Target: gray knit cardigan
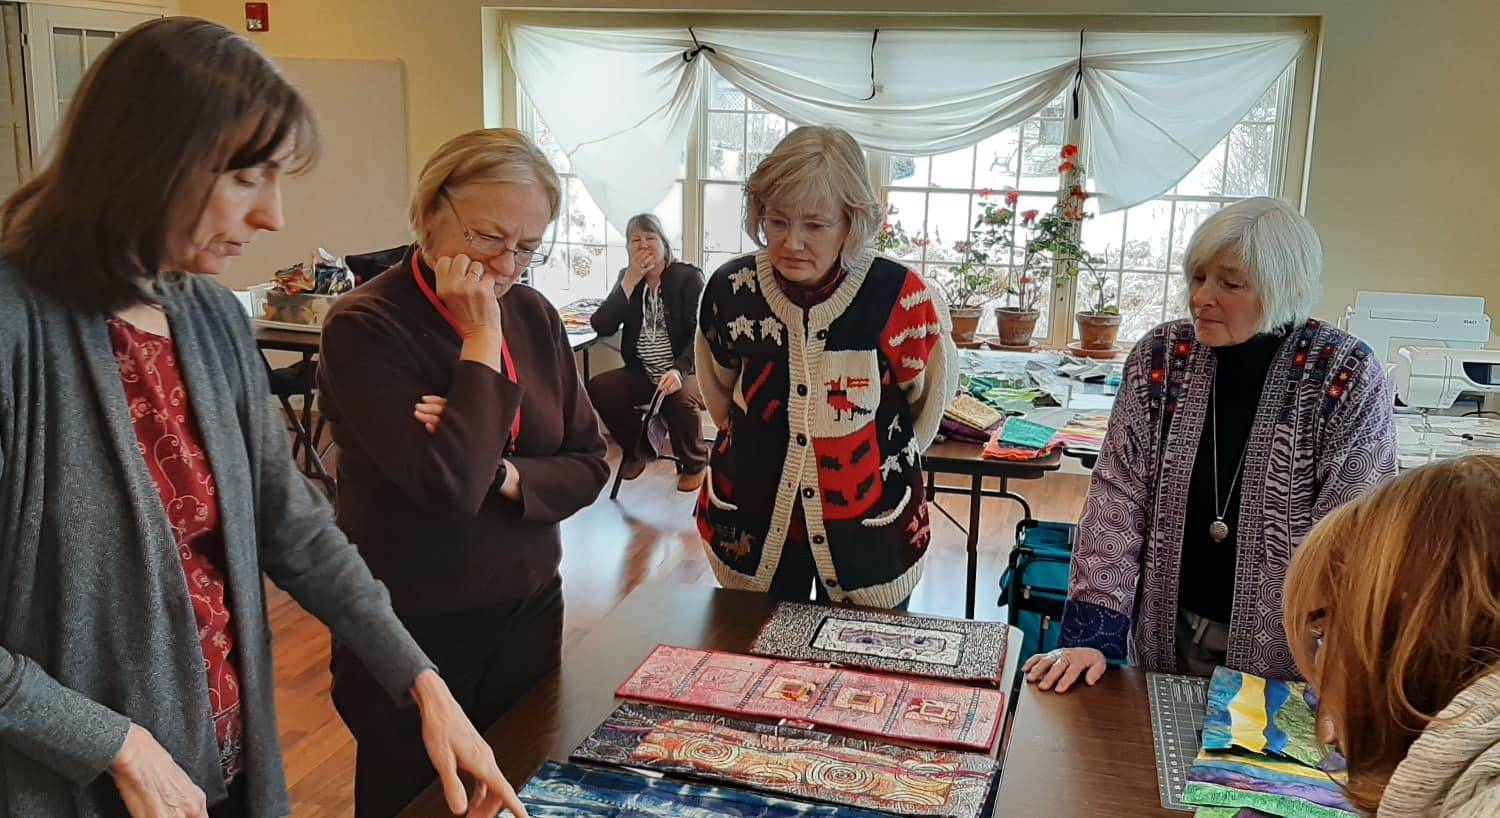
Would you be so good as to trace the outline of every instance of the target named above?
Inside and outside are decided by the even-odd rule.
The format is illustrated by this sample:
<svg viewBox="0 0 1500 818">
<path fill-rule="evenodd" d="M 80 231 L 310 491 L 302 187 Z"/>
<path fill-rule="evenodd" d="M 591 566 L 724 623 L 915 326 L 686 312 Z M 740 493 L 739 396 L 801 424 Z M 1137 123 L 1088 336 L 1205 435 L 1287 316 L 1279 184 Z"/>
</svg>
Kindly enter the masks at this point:
<svg viewBox="0 0 1500 818">
<path fill-rule="evenodd" d="M 148 729 L 213 803 L 225 797 L 194 615 L 164 509 L 137 443 L 103 316 L 74 312 L 24 283 L 7 260 L 0 260 L 0 816 L 117 816 L 126 814 L 107 769 L 133 721 Z M 389 597 L 336 526 L 327 504 L 293 467 L 282 422 L 269 400 L 265 368 L 242 310 L 231 291 L 201 276 L 163 276 L 157 285 L 215 479 L 221 510 L 244 718 L 243 760 L 251 817 L 285 816 L 290 813 L 278 743 L 272 655 L 262 576 L 268 576 L 347 643 L 398 700 L 430 663 L 391 611 Z"/>
</svg>

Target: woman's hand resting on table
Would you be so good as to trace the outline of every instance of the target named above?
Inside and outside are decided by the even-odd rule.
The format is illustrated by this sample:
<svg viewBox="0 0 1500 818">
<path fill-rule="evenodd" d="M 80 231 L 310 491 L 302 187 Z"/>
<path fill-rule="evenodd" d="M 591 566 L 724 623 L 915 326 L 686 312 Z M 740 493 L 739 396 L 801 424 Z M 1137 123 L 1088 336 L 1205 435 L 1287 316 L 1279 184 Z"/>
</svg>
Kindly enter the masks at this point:
<svg viewBox="0 0 1500 818">
<path fill-rule="evenodd" d="M 528 818 L 528 813 L 514 790 L 498 767 L 494 754 L 435 671 L 429 669 L 420 674 L 410 690 L 420 712 L 424 745 L 437 772 L 448 808 L 455 815 L 465 815 L 469 818 L 493 818 L 503 809 L 509 809 L 515 818 Z M 474 791 L 468 794 L 458 774 L 462 770 L 474 779 Z"/>
<path fill-rule="evenodd" d="M 1037 683 L 1040 690 L 1053 690 L 1057 693 L 1066 693 L 1081 676 L 1087 685 L 1092 686 L 1101 678 L 1107 668 L 1107 661 L 1102 652 L 1094 648 L 1083 647 L 1063 648 L 1032 656 L 1021 669 L 1027 674 L 1027 683 Z"/>
</svg>

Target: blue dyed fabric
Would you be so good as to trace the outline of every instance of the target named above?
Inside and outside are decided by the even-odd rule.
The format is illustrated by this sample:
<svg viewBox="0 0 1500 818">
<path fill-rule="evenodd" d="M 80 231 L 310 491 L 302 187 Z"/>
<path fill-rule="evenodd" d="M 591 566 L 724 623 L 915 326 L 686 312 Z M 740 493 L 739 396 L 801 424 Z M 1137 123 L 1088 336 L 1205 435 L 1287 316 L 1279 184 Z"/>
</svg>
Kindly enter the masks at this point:
<svg viewBox="0 0 1500 818">
<path fill-rule="evenodd" d="M 605 818 L 771 818 L 890 818 L 885 814 L 851 807 L 805 802 L 730 788 L 709 786 L 618 770 L 547 761 L 518 793 L 532 818 L 572 818 L 583 815 Z"/>
</svg>

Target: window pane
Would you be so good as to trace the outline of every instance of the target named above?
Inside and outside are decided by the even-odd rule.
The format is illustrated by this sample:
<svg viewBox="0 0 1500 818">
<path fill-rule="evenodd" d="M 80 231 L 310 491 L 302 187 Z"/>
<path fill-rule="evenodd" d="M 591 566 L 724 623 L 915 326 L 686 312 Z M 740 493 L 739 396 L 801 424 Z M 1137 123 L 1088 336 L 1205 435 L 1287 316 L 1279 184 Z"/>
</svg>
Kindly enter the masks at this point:
<svg viewBox="0 0 1500 818">
<path fill-rule="evenodd" d="M 1282 82 L 1286 81 L 1286 75 L 1281 80 L 1272 85 L 1262 97 L 1245 116 L 1243 121 L 1254 122 L 1275 122 L 1278 118 L 1278 98 Z"/>
<path fill-rule="evenodd" d="M 959 261 L 959 254 L 952 248 L 955 243 L 967 240 L 971 223 L 970 208 L 970 193 L 933 193 L 928 195 L 928 208 L 926 232 L 930 241 L 926 256 L 927 260 Z"/>
<path fill-rule="evenodd" d="M 532 113 L 533 130 L 532 137 L 534 142 L 547 156 L 554 168 L 560 173 L 566 173 L 571 170 L 569 158 L 544 122 L 533 108 Z"/>
<path fill-rule="evenodd" d="M 80 29 L 66 28 L 57 28 L 52 30 L 53 49 L 56 83 L 56 95 L 60 104 L 71 100 L 80 82 L 84 70 L 83 33 Z"/>
<path fill-rule="evenodd" d="M 604 244 L 607 240 L 605 222 L 603 215 L 590 197 L 580 181 L 575 177 L 567 177 L 566 239 L 570 243 L 591 243 Z"/>
<path fill-rule="evenodd" d="M 1168 293 L 1163 320 L 1173 320 L 1189 316 L 1190 312 L 1188 302 L 1188 288 L 1186 276 L 1178 270 L 1168 274 Z"/>
<path fill-rule="evenodd" d="M 1156 200 L 1131 208 L 1126 213 L 1126 230 L 1123 251 L 1123 267 L 1128 268 L 1166 271 L 1168 260 L 1168 243 L 1171 226 L 1172 202 Z"/>
<path fill-rule="evenodd" d="M 706 252 L 723 252 L 736 253 L 741 250 L 745 237 L 743 227 L 743 209 L 744 199 L 741 184 L 705 183 L 703 187 L 703 247 Z"/>
<path fill-rule="evenodd" d="M 745 173 L 743 162 L 745 150 L 745 117 L 739 114 L 710 113 L 708 117 L 707 172 L 708 178 L 725 179 L 742 179 Z"/>
<path fill-rule="evenodd" d="M 1231 133 L 1228 139 L 1228 162 L 1224 193 L 1237 196 L 1254 196 L 1269 195 L 1274 154 L 1274 129 L 1272 125 L 1238 125 Z"/>
<path fill-rule="evenodd" d="M 1122 316 L 1119 338 L 1134 341 L 1163 321 L 1167 275 L 1151 273 L 1127 273 L 1122 274 L 1119 304 Z"/>
<path fill-rule="evenodd" d="M 1181 270 L 1187 247 L 1197 229 L 1210 215 L 1221 207 L 1221 203 L 1178 202 L 1174 218 L 1172 245 L 1172 257 L 1168 269 Z"/>
<path fill-rule="evenodd" d="M 1021 127 L 1017 126 L 1005 130 L 986 139 L 978 144 L 975 173 L 975 187 L 998 190 L 1008 187 L 1014 187 L 1019 183 Z"/>
<path fill-rule="evenodd" d="M 115 32 L 90 30 L 86 32 L 85 41 L 85 53 L 87 64 L 91 65 L 113 41 L 116 36 Z"/>
<path fill-rule="evenodd" d="M 975 152 L 974 148 L 967 148 L 931 157 L 931 186 L 956 189 L 970 189 L 973 185 L 973 169 Z"/>
<path fill-rule="evenodd" d="M 890 251 L 905 259 L 920 261 L 923 256 L 922 240 L 925 228 L 926 212 L 926 202 L 925 195 L 919 192 L 890 191 L 887 196 L 887 200 L 893 211 L 888 217 L 894 225 L 898 225 L 914 243 L 901 250 Z"/>
<path fill-rule="evenodd" d="M 930 158 L 924 157 L 893 156 L 890 161 L 892 185 L 896 187 L 927 187 L 929 176 Z"/>
<path fill-rule="evenodd" d="M 1176 187 L 1176 193 L 1180 195 L 1193 196 L 1218 195 L 1223 192 L 1223 178 L 1225 166 L 1226 142 L 1220 141 Z"/>
<path fill-rule="evenodd" d="M 1102 266 L 1118 270 L 1121 264 L 1124 224 L 1124 213 L 1119 211 L 1107 214 L 1099 214 L 1084 222 L 1082 230 L 1083 245 L 1087 251 L 1103 259 Z"/>
<path fill-rule="evenodd" d="M 704 264 L 703 269 L 706 274 L 710 275 L 717 270 L 723 265 L 742 255 L 741 253 L 729 253 L 707 252 L 704 255 Z"/>
<path fill-rule="evenodd" d="M 717 72 L 711 72 L 711 95 L 710 108 L 734 111 L 742 111 L 745 107 L 746 98 L 743 92 L 733 86 Z"/>
<path fill-rule="evenodd" d="M 1022 125 L 1022 147 L 1020 188 L 1031 190 L 1055 190 L 1058 186 L 1058 167 L 1061 161 L 1060 154 L 1065 138 L 1065 126 L 1061 120 L 1029 120 Z"/>
</svg>

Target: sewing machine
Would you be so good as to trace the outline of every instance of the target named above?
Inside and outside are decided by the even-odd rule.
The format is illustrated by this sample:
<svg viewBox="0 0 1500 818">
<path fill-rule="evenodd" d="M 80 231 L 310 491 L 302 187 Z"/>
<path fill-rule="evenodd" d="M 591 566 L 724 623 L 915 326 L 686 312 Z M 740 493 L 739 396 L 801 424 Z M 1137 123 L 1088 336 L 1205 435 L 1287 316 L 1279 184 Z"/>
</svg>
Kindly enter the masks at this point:
<svg viewBox="0 0 1500 818">
<path fill-rule="evenodd" d="M 1403 346 L 1398 349 L 1390 367 L 1390 376 L 1397 396 L 1405 406 L 1422 410 L 1442 410 L 1450 408 L 1462 393 L 1500 394 L 1500 350 L 1460 349 L 1433 347 Z"/>
<path fill-rule="evenodd" d="M 1382 364 L 1389 368 L 1393 365 L 1401 347 L 1444 348 L 1476 350 L 1484 348 L 1490 340 L 1491 320 L 1485 313 L 1483 297 L 1384 292 L 1357 292 L 1354 305 L 1346 308 L 1346 314 L 1339 323 L 1342 328 L 1369 344 Z"/>
</svg>

